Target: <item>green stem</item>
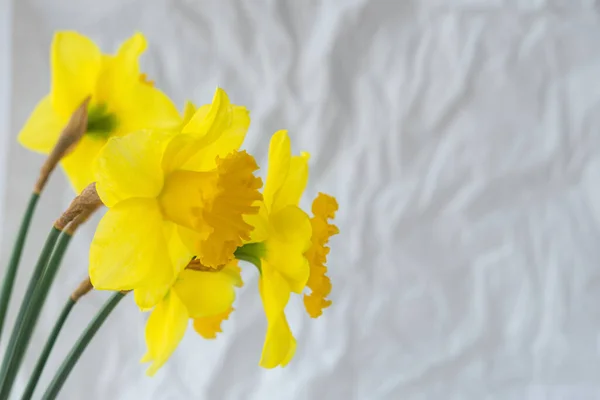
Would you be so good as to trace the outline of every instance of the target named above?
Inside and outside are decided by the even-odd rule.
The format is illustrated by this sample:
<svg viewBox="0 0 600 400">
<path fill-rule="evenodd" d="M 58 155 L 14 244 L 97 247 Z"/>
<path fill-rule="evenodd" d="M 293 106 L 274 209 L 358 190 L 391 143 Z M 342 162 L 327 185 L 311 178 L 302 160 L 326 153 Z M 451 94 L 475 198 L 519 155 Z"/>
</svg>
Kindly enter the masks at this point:
<svg viewBox="0 0 600 400">
<path fill-rule="evenodd" d="M 261 260 L 253 255 L 246 254 L 242 253 L 236 253 L 235 255 L 236 259 L 248 262 L 252 264 L 258 269 L 260 274 L 262 275 L 262 269 Z"/>
<path fill-rule="evenodd" d="M 241 260 L 251 263 L 256 266 L 262 276 L 262 266 L 261 259 L 266 253 L 266 248 L 264 242 L 260 242 L 258 243 L 249 243 L 237 248 L 234 253 L 235 258 Z"/>
<path fill-rule="evenodd" d="M 95 317 L 89 324 L 59 368 L 59 369 L 43 395 L 42 400 L 54 400 L 60 391 L 69 374 L 79 359 L 81 355 L 96 333 L 106 319 L 119 302 L 125 295 L 120 292 L 116 292 L 105 304 Z"/>
<path fill-rule="evenodd" d="M 0 387 L 2 386 L 9 368 L 9 361 L 13 354 L 17 343 L 19 328 L 23 322 L 29 302 L 38 281 L 42 275 L 47 263 L 48 259 L 51 254 L 60 233 L 60 231 L 54 227 L 53 227 L 48 236 L 37 263 L 32 274 L 18 313 L 4 357 L 2 365 L 0 369 Z"/>
<path fill-rule="evenodd" d="M 18 267 L 29 227 L 39 198 L 39 194 L 33 193 L 30 198 L 27 208 L 23 216 L 15 244 L 14 244 L 11 256 L 2 285 L 0 296 L 0 336 L 1 336 L 5 319 L 11 296 Z"/>
<path fill-rule="evenodd" d="M 42 372 L 44 368 L 50 353 L 61 330 L 71 310 L 75 304 L 75 302 L 70 296 L 68 300 L 65 304 L 53 328 L 41 353 L 34 369 L 30 377 L 25 390 L 21 398 L 23 400 L 27 400 L 31 399 Z"/>
<path fill-rule="evenodd" d="M 9 345 L 11 351 L 7 351 L 0 372 L 0 399 L 6 399 L 9 397 L 13 384 L 29 343 L 31 337 L 50 287 L 53 281 L 64 254 L 72 236 L 66 233 L 62 233 L 58 242 L 46 267 L 43 271 L 32 291 L 28 290 L 29 300 L 23 302 L 22 309 L 24 316 L 14 328 Z"/>
</svg>

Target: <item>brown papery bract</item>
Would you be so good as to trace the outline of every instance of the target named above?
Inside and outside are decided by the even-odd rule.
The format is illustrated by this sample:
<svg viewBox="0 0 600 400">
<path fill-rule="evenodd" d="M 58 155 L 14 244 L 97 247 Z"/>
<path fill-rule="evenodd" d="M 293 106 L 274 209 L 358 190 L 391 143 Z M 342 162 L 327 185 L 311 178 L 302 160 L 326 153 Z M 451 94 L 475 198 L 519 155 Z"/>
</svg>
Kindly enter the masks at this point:
<svg viewBox="0 0 600 400">
<path fill-rule="evenodd" d="M 76 146 L 86 132 L 88 119 L 88 112 L 87 107 L 91 98 L 89 95 L 74 112 L 71 117 L 66 126 L 63 130 L 57 142 L 45 161 L 42 167 L 37 181 L 34 187 L 34 193 L 40 194 L 44 188 L 50 175 L 61 160 L 65 156 Z"/>
<path fill-rule="evenodd" d="M 88 277 L 84 280 L 83 280 L 71 295 L 71 299 L 76 302 L 77 301 L 83 296 L 85 295 L 93 289 L 93 286 L 89 277 Z"/>
<path fill-rule="evenodd" d="M 55 221 L 54 226 L 55 228 L 68 234 L 72 235 L 79 226 L 83 223 L 103 204 L 97 192 L 95 183 L 92 183 L 83 190 L 81 194 L 76 197 L 71 203 L 67 210 Z"/>
</svg>

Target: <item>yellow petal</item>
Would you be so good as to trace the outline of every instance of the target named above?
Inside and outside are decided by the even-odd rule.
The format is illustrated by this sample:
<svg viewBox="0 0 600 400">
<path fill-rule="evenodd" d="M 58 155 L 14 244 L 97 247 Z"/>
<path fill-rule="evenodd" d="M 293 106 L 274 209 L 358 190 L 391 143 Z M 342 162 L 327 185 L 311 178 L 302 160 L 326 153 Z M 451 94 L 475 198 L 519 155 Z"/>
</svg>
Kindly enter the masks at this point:
<svg viewBox="0 0 600 400">
<path fill-rule="evenodd" d="M 296 341 L 292 334 L 285 316 L 282 312 L 279 317 L 273 320 L 268 322 L 267 334 L 263 348 L 259 366 L 270 369 L 279 366 L 283 367 L 287 365 L 294 355 L 296 347 Z"/>
<path fill-rule="evenodd" d="M 270 142 L 268 162 L 268 172 L 263 192 L 263 199 L 269 211 L 272 208 L 274 197 L 277 192 L 285 181 L 290 168 L 291 152 L 291 146 L 289 137 L 286 130 L 280 130 L 273 135 Z"/>
<path fill-rule="evenodd" d="M 134 298 L 137 305 L 143 310 L 148 310 L 160 302 L 168 291 L 170 290 L 180 272 L 184 269 L 192 258 L 193 254 L 189 249 L 182 241 L 178 233 L 178 226 L 168 221 L 163 221 L 163 232 L 169 255 L 172 268 L 172 274 L 166 275 L 164 280 L 156 280 L 150 284 L 145 286 L 136 287 L 134 291 Z M 167 264 L 163 267 L 168 268 Z M 168 281 L 169 275 L 171 279 Z"/>
<path fill-rule="evenodd" d="M 157 281 L 155 285 L 150 285 L 138 286 L 133 290 L 134 294 L 134 301 L 141 311 L 149 311 L 161 301 L 171 288 L 172 282 L 175 278 L 174 276 L 171 281 L 165 280 L 161 282 Z"/>
<path fill-rule="evenodd" d="M 144 286 L 136 287 L 134 291 L 134 298 L 137 305 L 144 311 L 148 310 L 160 302 L 173 285 L 181 272 L 188 264 L 193 257 L 193 253 L 182 241 L 178 231 L 178 226 L 171 222 L 167 221 L 163 221 L 163 233 L 167 246 L 172 268 L 172 274 L 165 274 L 165 279 L 161 280 L 156 279 Z M 163 267 L 168 268 L 167 264 Z"/>
<path fill-rule="evenodd" d="M 290 294 L 290 287 L 288 283 L 281 275 L 278 271 L 273 268 L 266 260 L 263 260 L 262 265 L 262 273 L 259 282 L 259 289 L 263 303 L 264 310 L 268 320 L 272 320 L 277 319 L 284 310 L 289 300 Z"/>
<path fill-rule="evenodd" d="M 105 205 L 110 207 L 121 201 L 131 198 L 154 198 L 160 193 L 163 183 L 163 172 L 161 166 L 162 155 L 167 142 L 167 136 L 158 132 L 144 131 L 139 131 L 123 137 L 114 137 L 109 140 L 98 156 L 95 168 L 96 186 L 98 193 Z"/>
<path fill-rule="evenodd" d="M 131 90 L 131 101 L 128 103 L 117 112 L 117 116 L 119 123 L 117 134 L 127 134 L 134 131 L 147 128 L 161 130 L 173 130 L 177 128 L 181 125 L 181 121 L 179 113 L 175 105 L 166 95 L 156 88 L 146 85 L 137 83 Z"/>
<path fill-rule="evenodd" d="M 263 263 L 263 273 L 259 285 L 259 289 L 267 318 L 267 332 L 259 365 L 265 368 L 273 368 L 280 365 L 284 366 L 290 361 L 294 354 L 296 346 L 296 342 L 292 334 L 286 319 L 284 312 L 285 307 L 289 298 L 289 291 L 286 284 L 276 271 L 271 271 L 268 265 Z"/>
<path fill-rule="evenodd" d="M 222 158 L 239 149 L 243 142 L 250 123 L 249 111 L 245 107 L 237 106 L 232 106 L 232 115 L 231 124 L 221 133 L 220 137 L 212 143 L 201 149 L 186 162 L 182 168 L 187 170 L 200 171 L 207 171 L 216 167 L 216 160 L 218 157 Z"/>
<path fill-rule="evenodd" d="M 199 107 L 195 107 L 194 103 L 189 103 L 195 108 L 189 107 L 186 103 L 186 115 L 189 115 L 185 124 L 182 129 L 182 133 L 189 134 L 197 138 L 201 136 L 203 132 L 207 129 L 206 125 L 212 122 L 206 119 L 210 112 L 213 123 L 219 114 L 227 116 L 227 105 L 223 103 L 223 94 L 227 95 L 222 89 L 218 88 L 213 95 L 212 103 L 204 104 Z"/>
<path fill-rule="evenodd" d="M 231 127 L 233 120 L 233 107 L 230 103 L 226 94 L 222 89 L 218 88 L 215 93 L 212 104 L 203 106 L 197 109 L 189 121 L 183 128 L 181 134 L 177 135 L 167 148 L 163 162 L 163 168 L 167 173 L 179 169 L 184 169 L 183 167 L 189 160 L 221 137 L 221 135 Z M 216 158 L 217 154 L 211 154 L 203 153 L 203 155 L 212 158 L 212 162 Z M 195 171 L 199 171 L 201 169 L 191 168 Z"/>
<path fill-rule="evenodd" d="M 86 97 L 95 93 L 95 87 L 100 73 L 102 56 L 99 48 L 88 38 L 78 33 L 70 31 L 63 31 L 55 34 L 51 48 L 51 61 L 52 77 L 51 92 L 52 104 L 57 113 L 67 119 Z"/>
<path fill-rule="evenodd" d="M 266 244 L 267 248 L 267 253 L 266 257 L 268 261 L 286 280 L 290 286 L 291 290 L 297 293 L 301 293 L 304 288 L 309 277 L 310 271 L 308 262 L 304 254 L 307 252 L 311 245 L 311 238 L 312 230 L 309 217 L 300 208 L 293 206 L 288 206 L 270 215 L 270 225 L 271 229 L 269 238 Z"/>
<path fill-rule="evenodd" d="M 25 147 L 31 150 L 44 153 L 49 153 L 55 145 L 62 130 L 66 126 L 68 119 L 61 116 L 52 108 L 50 96 L 46 96 L 39 102 L 27 121 L 19 134 L 18 139 L 19 143 Z"/>
<path fill-rule="evenodd" d="M 147 353 L 142 360 L 142 362 L 152 362 L 147 371 L 147 375 L 151 376 L 155 374 L 160 367 L 168 360 L 177 347 L 184 335 L 187 327 L 189 317 L 185 307 L 177 295 L 172 290 L 159 305 L 152 312 L 148 320 L 145 333 L 147 348 Z"/>
<path fill-rule="evenodd" d="M 96 92 L 96 98 L 97 102 L 110 105 L 110 111 L 115 111 L 122 112 L 132 100 L 132 89 L 138 85 L 143 86 L 140 81 L 139 58 L 146 48 L 147 44 L 145 37 L 139 33 L 135 33 L 134 35 L 123 42 L 115 55 L 107 55 L 102 58 L 102 69 L 97 83 Z"/>
<path fill-rule="evenodd" d="M 173 280 L 173 271 L 164 234 L 163 220 L 158 206 L 154 200 L 142 199 L 132 199 L 119 203 L 108 211 L 99 223 L 90 247 L 90 258 L 89 271 L 91 282 L 96 289 L 103 290 L 129 290 L 138 287 L 162 287 Z"/>
<path fill-rule="evenodd" d="M 195 113 L 197 108 L 193 102 L 188 100 L 185 104 L 184 109 L 182 121 L 182 128 L 189 123 Z"/>
<path fill-rule="evenodd" d="M 229 274 L 220 272 L 206 272 L 187 269 L 181 272 L 173 288 L 187 308 L 189 314 L 193 318 L 216 315 L 223 313 L 231 307 L 235 298 L 235 293 L 234 288 L 235 282 Z"/>
<path fill-rule="evenodd" d="M 233 285 L 237 287 L 243 287 L 243 281 L 241 275 L 241 269 L 238 264 L 238 260 L 234 259 L 227 264 L 221 271 L 221 273 L 226 274 L 230 278 Z"/>
<path fill-rule="evenodd" d="M 173 267 L 173 272 L 175 276 L 178 276 L 181 271 L 183 271 L 195 254 L 193 250 L 185 243 L 181 235 L 181 227 L 169 221 L 163 221 L 163 231 L 166 239 L 170 257 Z"/>
<path fill-rule="evenodd" d="M 221 88 L 217 88 L 210 106 L 203 106 L 199 108 L 185 127 L 183 128 L 182 133 L 191 135 L 200 140 L 204 147 L 216 141 L 226 129 L 231 125 L 231 121 L 233 117 L 233 108 L 225 91 Z"/>
<path fill-rule="evenodd" d="M 289 343 L 288 351 L 286 355 L 282 360 L 280 364 L 281 368 L 287 366 L 293 357 L 294 357 L 297 345 L 296 339 L 293 336 L 288 326 L 287 330 L 290 332 L 288 337 Z"/>
<path fill-rule="evenodd" d="M 271 213 L 281 209 L 286 206 L 291 205 L 298 206 L 301 197 L 307 184 L 308 176 L 308 166 L 309 154 L 304 152 L 299 156 L 295 156 L 291 157 L 288 173 L 284 181 L 274 196 L 273 204 L 271 208 Z"/>
<path fill-rule="evenodd" d="M 331 196 L 319 192 L 319 194 L 313 203 L 312 210 L 314 215 L 311 219 L 312 231 L 312 245 L 306 254 L 310 267 L 310 276 L 307 282 L 307 286 L 311 289 L 311 293 L 304 296 L 304 301 L 305 307 L 308 313 L 312 318 L 316 318 L 322 314 L 322 310 L 330 306 L 332 302 L 326 298 L 329 294 L 331 290 L 331 282 L 327 274 L 327 268 L 325 265 L 329 251 L 327 245 L 329 238 L 339 232 L 338 228 L 327 220 L 333 219 L 338 208 L 336 200 Z"/>
<path fill-rule="evenodd" d="M 193 325 L 196 332 L 206 339 L 216 339 L 217 333 L 222 332 L 221 323 L 229 318 L 229 316 L 234 310 L 233 308 L 229 308 L 228 310 L 223 313 L 217 315 L 204 317 L 200 317 L 195 319 Z"/>
<path fill-rule="evenodd" d="M 247 223 L 251 225 L 253 229 L 250 234 L 250 239 L 248 242 L 256 243 L 264 241 L 269 237 L 269 215 L 265 205 L 263 201 L 257 201 L 254 206 L 259 208 L 258 214 L 250 214 L 244 215 L 244 219 Z"/>
<path fill-rule="evenodd" d="M 193 136 L 185 134 L 175 134 L 169 142 L 165 150 L 162 162 L 162 168 L 165 174 L 167 175 L 172 172 L 179 169 L 201 148 L 198 144 L 199 142 Z"/>
<path fill-rule="evenodd" d="M 61 164 L 72 186 L 76 193 L 80 193 L 86 186 L 95 181 L 94 173 L 93 169 L 96 158 L 104 146 L 106 141 L 100 138 L 91 137 L 85 134 L 80 142 L 76 145 L 72 152 L 62 159 Z"/>
<path fill-rule="evenodd" d="M 262 273 L 259 282 L 259 289 L 268 324 L 267 328 L 267 332 L 260 361 L 260 365 L 265 368 L 273 368 L 279 365 L 284 366 L 291 358 L 295 350 L 295 341 L 290 330 L 285 317 L 284 310 L 290 297 L 290 289 L 286 280 L 267 262 L 263 260 L 262 267 Z"/>
</svg>

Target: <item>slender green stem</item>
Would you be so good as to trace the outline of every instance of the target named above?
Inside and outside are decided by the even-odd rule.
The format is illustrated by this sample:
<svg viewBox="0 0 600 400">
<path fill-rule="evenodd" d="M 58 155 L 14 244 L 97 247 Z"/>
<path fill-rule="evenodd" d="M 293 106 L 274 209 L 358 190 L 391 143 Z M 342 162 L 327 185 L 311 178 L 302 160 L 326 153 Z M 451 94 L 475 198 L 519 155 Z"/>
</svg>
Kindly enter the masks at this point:
<svg viewBox="0 0 600 400">
<path fill-rule="evenodd" d="M 30 377 L 25 390 L 21 398 L 23 400 L 27 400 L 31 399 L 42 372 L 44 368 L 50 353 L 61 330 L 71 310 L 75 304 L 75 302 L 70 296 L 56 321 L 56 322 L 39 357 L 35 367 Z"/>
<path fill-rule="evenodd" d="M 14 327 L 9 345 L 11 350 L 5 356 L 0 374 L 2 380 L 0 383 L 0 399 L 6 399 L 9 397 L 13 384 L 29 343 L 32 334 L 51 285 L 62 260 L 64 254 L 72 236 L 63 232 L 60 236 L 52 255 L 45 268 L 34 289 L 30 294 L 29 301 L 25 304 L 24 317 L 20 320 L 20 324 Z"/>
<path fill-rule="evenodd" d="M 41 277 L 58 238 L 60 234 L 59 230 L 53 227 L 48 236 L 45 244 L 39 257 L 38 261 L 30 278 L 29 283 L 24 296 L 9 340 L 0 371 L 0 387 L 2 386 L 10 365 L 10 360 L 14 352 L 18 337 L 19 329 L 24 320 L 29 301 L 33 293 L 37 283 Z"/>
<path fill-rule="evenodd" d="M 96 333 L 119 302 L 125 295 L 120 292 L 116 292 L 105 304 L 95 317 L 89 324 L 61 365 L 59 369 L 43 395 L 42 400 L 54 400 L 58 394 L 71 371 L 79 359 L 81 355 Z"/>
<path fill-rule="evenodd" d="M 39 198 L 39 194 L 33 193 L 30 198 L 27 208 L 24 214 L 12 252 L 11 256 L 2 285 L 0 296 L 0 336 L 1 336 L 6 315 L 7 310 L 9 305 L 15 279 L 23 249 L 28 230 Z"/>
</svg>

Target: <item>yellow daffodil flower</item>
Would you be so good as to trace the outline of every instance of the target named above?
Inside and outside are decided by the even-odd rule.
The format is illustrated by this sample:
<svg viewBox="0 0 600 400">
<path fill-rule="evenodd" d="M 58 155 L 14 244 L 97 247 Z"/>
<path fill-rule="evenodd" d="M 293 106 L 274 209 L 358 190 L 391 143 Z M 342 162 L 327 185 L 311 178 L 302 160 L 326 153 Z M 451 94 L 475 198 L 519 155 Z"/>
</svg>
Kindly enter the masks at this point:
<svg viewBox="0 0 600 400">
<path fill-rule="evenodd" d="M 205 266 L 218 269 L 233 259 L 235 249 L 250 238 L 251 227 L 242 217 L 258 212 L 254 203 L 262 198 L 258 190 L 263 182 L 252 174 L 258 167 L 253 157 L 237 150 L 249 125 L 249 117 L 246 108 L 230 104 L 228 97 L 222 89 L 217 89 L 211 105 L 198 108 L 180 132 L 172 133 L 141 131 L 110 139 L 98 155 L 96 166 L 96 185 L 99 196 L 109 209 L 98 225 L 90 250 L 89 274 L 95 288 L 103 290 L 134 290 L 136 303 L 143 309 L 148 309 L 159 303 L 193 255 Z"/>
<path fill-rule="evenodd" d="M 327 222 L 334 217 L 337 206 L 335 198 L 320 193 L 313 203 L 313 219 L 309 218 L 298 206 L 300 198 L 305 188 L 308 177 L 308 153 L 303 153 L 299 156 L 292 156 L 290 141 L 286 131 L 278 131 L 272 136 L 269 152 L 269 168 L 259 214 L 247 216 L 246 220 L 254 226 L 250 241 L 236 251 L 236 258 L 254 263 L 260 270 L 259 288 L 268 323 L 267 332 L 260 363 L 265 368 L 287 365 L 293 356 L 296 348 L 296 341 L 291 332 L 285 316 L 284 310 L 292 292 L 300 294 L 308 286 L 313 293 L 305 296 L 305 305 L 309 314 L 315 318 L 321 314 L 323 309 L 330 305 L 331 301 L 326 299 L 331 289 L 331 283 L 326 274 L 327 270 L 324 264 L 329 250 L 326 246 L 330 236 L 337 233 L 337 228 Z"/>
<path fill-rule="evenodd" d="M 97 45 L 88 38 L 78 33 L 70 31 L 62 31 L 55 34 L 51 47 L 51 91 L 38 104 L 18 136 L 19 142 L 28 149 L 43 153 L 50 152 L 71 115 L 86 98 L 92 96 L 88 106 L 88 120 L 86 133 L 82 139 L 61 163 L 73 187 L 77 193 L 94 181 L 93 160 L 110 137 L 120 136 L 142 129 L 174 129 L 180 125 L 181 119 L 176 108 L 167 96 L 153 86 L 140 71 L 138 59 L 147 47 L 146 39 L 138 32 L 122 44 L 115 55 L 102 54 Z"/>
<path fill-rule="evenodd" d="M 272 136 L 269 150 L 268 171 L 259 214 L 245 218 L 255 227 L 250 242 L 236 252 L 238 258 L 253 262 L 260 267 L 261 275 L 259 282 L 259 288 L 268 324 L 267 332 L 260 363 L 264 368 L 272 368 L 279 365 L 284 366 L 291 360 L 295 351 L 296 343 L 288 324 L 284 312 L 291 292 L 301 293 L 305 287 L 310 275 L 310 265 L 304 254 L 311 248 L 311 235 L 312 231 L 310 219 L 298 206 L 308 178 L 308 153 L 303 153 L 299 156 L 291 156 L 290 140 L 286 131 L 279 131 Z"/>
<path fill-rule="evenodd" d="M 190 319 L 193 319 L 193 325 L 196 331 L 204 337 L 210 339 L 216 337 L 216 333 L 221 331 L 220 327 L 221 323 L 233 310 L 232 305 L 235 298 L 234 286 L 243 286 L 237 260 L 233 260 L 220 271 L 213 271 L 199 264 L 190 263 L 187 268 L 180 272 L 178 277 L 164 298 L 153 310 L 147 322 L 146 329 L 146 341 L 148 350 L 141 362 L 152 362 L 146 373 L 151 376 L 166 362 L 183 338 Z"/>
</svg>

